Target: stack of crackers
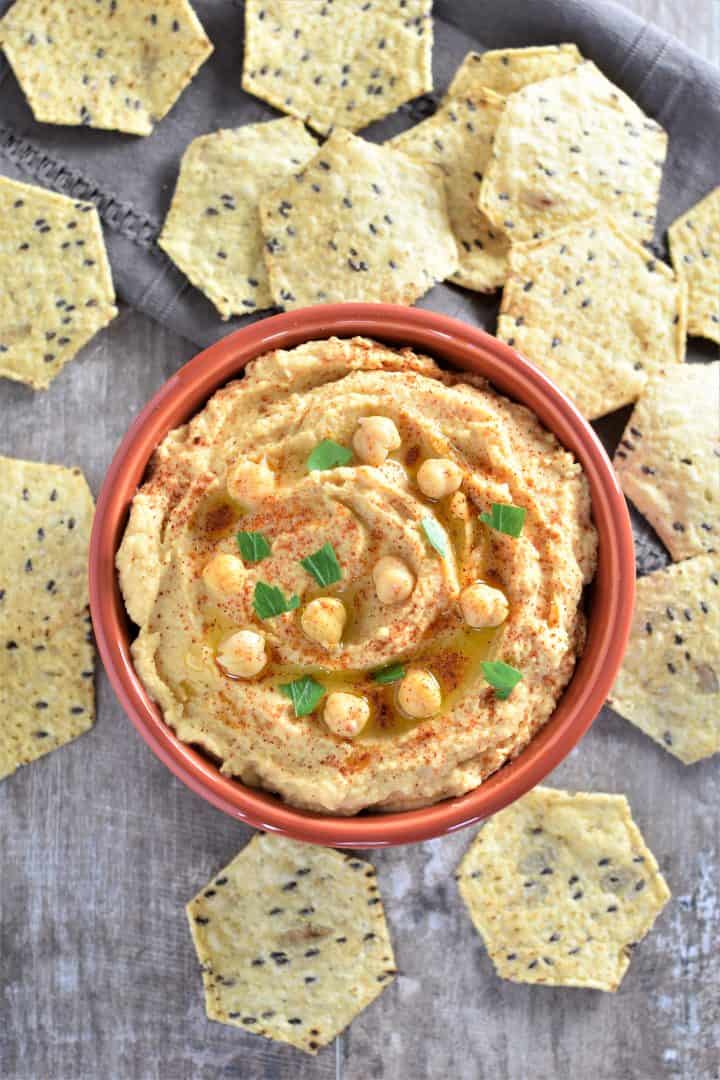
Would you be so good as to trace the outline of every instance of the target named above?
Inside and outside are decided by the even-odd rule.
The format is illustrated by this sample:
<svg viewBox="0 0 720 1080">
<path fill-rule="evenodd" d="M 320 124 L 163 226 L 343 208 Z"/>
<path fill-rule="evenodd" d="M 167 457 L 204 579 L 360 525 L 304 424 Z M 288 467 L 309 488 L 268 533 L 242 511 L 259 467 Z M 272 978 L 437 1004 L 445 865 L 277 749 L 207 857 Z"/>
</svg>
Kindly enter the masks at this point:
<svg viewBox="0 0 720 1080">
<path fill-rule="evenodd" d="M 223 317 L 346 299 L 413 303 L 440 280 L 483 293 L 503 289 L 497 335 L 549 374 L 589 419 L 635 404 L 614 460 L 623 489 L 662 539 L 674 564 L 640 579 L 632 640 L 610 704 L 683 762 L 691 763 L 720 750 L 718 651 L 720 632 L 718 363 L 684 365 L 686 332 L 720 342 L 720 187 L 670 226 L 671 269 L 651 247 L 668 136 L 571 44 L 468 54 L 434 115 L 380 146 L 354 133 L 431 88 L 431 1 L 247 0 L 243 86 L 288 117 L 200 136 L 188 146 L 159 244 Z M 208 1016 L 316 1053 L 392 982 L 397 971 L 374 870 L 356 857 L 260 834 L 189 903 L 187 912 L 203 975 Z M 457 872 L 461 894 L 500 976 L 521 981 L 616 990 L 631 952 L 668 899 L 668 888 L 622 797 L 538 789 L 492 819 L 478 835 Z M 93 499 L 79 470 L 0 458 L 3 544 L 0 559 L 0 778 L 85 731 L 93 722 L 93 666 L 85 578 Z M 18 0 L 0 24 L 0 41 L 38 120 L 149 135 L 213 49 L 187 0 L 165 0 L 153 10 L 130 4 Z M 0 178 L 0 272 L 0 374 L 43 389 L 85 343 L 117 314 L 111 275 L 95 206 Z"/>
</svg>

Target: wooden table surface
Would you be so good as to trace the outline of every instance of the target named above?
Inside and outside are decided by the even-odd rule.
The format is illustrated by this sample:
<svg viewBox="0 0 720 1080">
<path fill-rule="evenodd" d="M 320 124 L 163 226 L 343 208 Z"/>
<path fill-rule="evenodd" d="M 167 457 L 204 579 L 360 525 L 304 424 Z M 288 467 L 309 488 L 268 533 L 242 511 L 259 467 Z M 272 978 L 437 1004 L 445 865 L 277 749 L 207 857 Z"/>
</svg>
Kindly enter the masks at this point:
<svg viewBox="0 0 720 1080">
<path fill-rule="evenodd" d="M 453 871 L 475 830 L 416 846 L 375 854 L 400 971 L 397 981 L 337 1042 L 314 1058 L 205 1019 L 199 973 L 182 906 L 245 842 L 250 832 L 211 808 L 177 781 L 130 728 L 102 673 L 98 673 L 98 722 L 91 733 L 0 784 L 0 1079 L 7 1080 L 207 1080 L 211 1078 L 445 1080 L 472 1078 L 555 1080 L 592 1076 L 593 1080 L 711 1080 L 720 1076 L 718 759 L 686 768 L 619 718 L 604 713 L 583 742 L 549 779 L 555 786 L 626 793 L 650 847 L 655 852 L 675 896 L 650 935 L 638 948 L 619 994 L 525 986 L 499 981 L 456 893 Z M 126 308 L 113 325 L 92 342 L 44 395 L 4 380 L 0 384 L 0 454 L 81 464 L 96 493 L 113 449 L 143 402 L 194 353 L 192 345 Z M 717 63 L 720 59 L 720 3 L 716 0 L 633 0 L 627 4 Z M 88 402 L 103 403 L 89 414 Z"/>
</svg>

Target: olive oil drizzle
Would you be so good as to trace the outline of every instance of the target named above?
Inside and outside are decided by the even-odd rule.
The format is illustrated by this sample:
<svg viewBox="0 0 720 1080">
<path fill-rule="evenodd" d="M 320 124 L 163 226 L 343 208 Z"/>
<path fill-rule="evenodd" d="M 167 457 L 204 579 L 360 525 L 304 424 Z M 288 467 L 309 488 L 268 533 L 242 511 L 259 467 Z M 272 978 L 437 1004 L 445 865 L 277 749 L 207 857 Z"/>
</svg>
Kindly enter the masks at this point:
<svg viewBox="0 0 720 1080">
<path fill-rule="evenodd" d="M 317 666 L 302 666 L 273 662 L 272 657 L 269 665 L 254 683 L 277 690 L 280 685 L 310 674 L 330 692 L 339 691 L 360 694 L 369 701 L 371 712 L 370 719 L 354 742 L 383 740 L 405 734 L 425 721 L 408 717 L 397 705 L 398 682 L 384 685 L 374 682 L 371 670 L 332 670 Z M 402 663 L 406 668 L 422 666 L 431 670 L 440 683 L 443 694 L 443 705 L 439 717 L 450 712 L 478 679 L 482 661 L 490 657 L 498 628 L 472 629 L 461 623 L 428 642 L 410 657 L 392 657 L 392 662 Z M 235 532 L 246 513 L 245 508 L 223 492 L 214 491 L 206 497 L 196 511 L 192 526 L 203 542 L 215 543 Z M 466 522 L 450 511 L 450 496 L 435 502 L 418 494 L 418 499 L 425 504 L 447 532 L 453 552 L 467 548 Z M 367 581 L 330 586 L 327 590 L 311 589 L 304 598 L 304 604 L 319 595 L 330 595 L 342 600 L 348 613 L 348 620 L 343 638 L 344 642 L 353 641 L 353 628 L 357 594 L 367 589 Z M 239 629 L 220 608 L 214 605 L 206 609 L 204 640 L 215 658 L 222 642 Z M 405 448 L 390 457 L 403 467 L 411 484 L 416 488 L 416 473 L 424 458 L 439 453 L 437 448 L 415 447 L 409 456 Z M 484 533 L 472 514 L 472 548 L 482 544 Z M 203 650 L 202 645 L 192 652 L 199 662 Z"/>
</svg>

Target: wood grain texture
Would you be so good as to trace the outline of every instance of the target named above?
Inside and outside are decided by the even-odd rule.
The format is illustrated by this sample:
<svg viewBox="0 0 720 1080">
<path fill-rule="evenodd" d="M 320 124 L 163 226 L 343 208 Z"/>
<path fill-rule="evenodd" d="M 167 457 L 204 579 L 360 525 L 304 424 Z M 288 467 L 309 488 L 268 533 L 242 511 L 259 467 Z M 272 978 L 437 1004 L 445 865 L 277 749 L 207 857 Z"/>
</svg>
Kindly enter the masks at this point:
<svg viewBox="0 0 720 1080">
<path fill-rule="evenodd" d="M 455 1080 L 563 1080 L 588 1075 L 597 1080 L 709 1080 L 720 1076 L 719 840 L 716 760 L 685 768 L 621 719 L 607 712 L 550 779 L 557 786 L 624 792 L 675 896 L 653 932 L 638 949 L 618 995 L 515 985 L 498 980 L 457 895 L 452 873 L 475 831 L 375 856 L 401 973 L 395 983 L 338 1041 L 314 1059 L 205 1019 L 198 970 L 182 906 L 245 842 L 250 832 L 208 806 L 173 778 L 131 729 L 101 672 L 98 678 L 98 720 L 94 731 L 0 784 L 0 1079 L 9 1080 L 209 1080 L 216 1077 L 277 1080 Z M 148 395 L 194 353 L 191 345 L 125 308 L 118 319 L 73 361 L 44 395 L 0 381 L 0 454 L 81 465 L 96 493 L 115 446 Z M 716 61 L 720 54 L 720 17 L 716 0 L 633 0 L 629 6 Z"/>
</svg>

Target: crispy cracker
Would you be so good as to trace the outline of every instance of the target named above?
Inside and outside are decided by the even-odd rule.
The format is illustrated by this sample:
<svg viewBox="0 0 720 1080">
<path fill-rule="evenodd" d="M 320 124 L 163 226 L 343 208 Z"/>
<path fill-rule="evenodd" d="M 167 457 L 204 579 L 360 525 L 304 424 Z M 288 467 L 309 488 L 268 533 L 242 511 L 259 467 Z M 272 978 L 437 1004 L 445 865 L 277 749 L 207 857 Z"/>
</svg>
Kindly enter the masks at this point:
<svg viewBox="0 0 720 1080">
<path fill-rule="evenodd" d="M 458 69 L 448 89 L 447 97 L 474 95 L 482 88 L 488 88 L 500 95 L 507 96 L 532 83 L 563 74 L 577 67 L 584 59 L 575 44 L 561 44 L 556 45 L 511 49 L 491 50 L 483 53 L 469 52 Z"/>
<path fill-rule="evenodd" d="M 302 172 L 261 200 L 261 220 L 266 242 L 265 257 L 274 301 L 288 309 L 316 303 L 358 300 L 412 303 L 437 282 L 455 273 L 459 259 L 448 215 L 443 176 L 432 166 L 420 163 L 395 150 L 366 142 L 348 132 L 336 130 Z"/>
<path fill-rule="evenodd" d="M 0 23 L 0 42 L 36 118 L 40 122 L 68 125 L 83 125 L 147 136 L 152 131 L 153 121 L 164 117 L 213 49 L 188 0 L 157 0 L 153 5 L 91 0 L 43 0 L 17 0 Z"/>
<path fill-rule="evenodd" d="M 573 793 L 539 787 L 490 819 L 481 829 L 459 867 L 459 890 L 499 976 L 513 981 L 616 991 L 628 966 L 630 948 L 644 937 L 671 894 L 633 819 L 624 795 Z"/>
<path fill-rule="evenodd" d="M 92 495 L 80 470 L 0 457 L 0 778 L 10 775 L 17 768 L 68 742 L 91 727 L 94 719 L 93 652 L 87 603 L 87 552 L 93 509 Z"/>
<path fill-rule="evenodd" d="M 503 99 L 491 91 L 478 91 L 473 97 L 467 96 L 447 100 L 432 117 L 395 137 L 387 144 L 414 158 L 432 163 L 441 169 L 445 177 L 449 216 L 458 246 L 460 265 L 450 280 L 465 287 L 483 292 L 490 292 L 501 286 L 506 276 L 508 244 L 505 234 L 492 225 L 477 207 L 477 197 L 484 170 L 490 158 L 495 129 L 504 105 Z"/>
<path fill-rule="evenodd" d="M 245 49 L 242 88 L 279 109 L 300 118 L 323 135 L 336 126 L 355 131 L 392 112 L 401 104 L 432 89 L 432 0 L 377 0 L 364 4 L 349 0 L 249 0 L 245 4 Z"/>
<path fill-rule="evenodd" d="M 685 364 L 668 368 L 666 373 L 649 379 L 631 416 L 613 460 L 624 492 L 651 524 L 676 561 L 706 551 L 720 550 L 720 361 L 708 364 Z"/>
<path fill-rule="evenodd" d="M 271 306 L 272 302 L 262 251 L 263 245 L 258 204 L 261 195 L 273 189 L 303 167 L 317 150 L 317 144 L 298 120 L 286 118 L 265 123 L 249 125 L 233 130 L 222 130 L 194 139 L 185 151 L 173 200 L 158 243 L 186 275 L 214 304 L 224 319 Z"/>
<path fill-rule="evenodd" d="M 594 419 L 637 399 L 649 374 L 684 360 L 685 344 L 686 294 L 670 268 L 622 233 L 608 220 L 597 220 L 576 225 L 548 239 L 512 247 L 498 323 L 498 335 L 548 374 L 573 400 L 586 417 Z"/>
<path fill-rule="evenodd" d="M 187 905 L 188 920 L 202 971 L 208 1017 L 294 1046 L 313 1054 L 340 1033 L 394 979 L 395 963 L 373 865 L 354 856 L 261 833 Z"/>
<path fill-rule="evenodd" d="M 91 203 L 77 201 L 39 188 L 0 177 L 0 281 L 0 375 L 27 383 L 37 389 L 46 388 L 61 369 L 93 335 L 117 314 L 113 284 L 97 211 Z"/>
<path fill-rule="evenodd" d="M 497 129 L 493 155 L 482 182 L 479 205 L 491 221 L 506 230 L 512 243 L 542 238 L 591 215 L 607 212 L 619 226 L 639 240 L 652 240 L 667 135 L 657 123 L 647 117 L 631 99 L 604 77 L 591 61 L 583 63 L 567 74 L 525 87 L 509 98 Z"/>
<path fill-rule="evenodd" d="M 613 708 L 687 765 L 720 751 L 720 556 L 706 553 L 641 577 L 637 583 L 636 603 L 629 647 L 608 701 Z"/>
<path fill-rule="evenodd" d="M 689 298 L 688 332 L 720 343 L 720 185 L 671 225 L 668 234 L 671 256 L 676 272 L 687 281 Z"/>
</svg>

